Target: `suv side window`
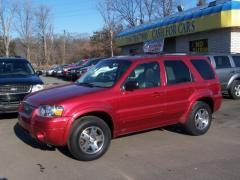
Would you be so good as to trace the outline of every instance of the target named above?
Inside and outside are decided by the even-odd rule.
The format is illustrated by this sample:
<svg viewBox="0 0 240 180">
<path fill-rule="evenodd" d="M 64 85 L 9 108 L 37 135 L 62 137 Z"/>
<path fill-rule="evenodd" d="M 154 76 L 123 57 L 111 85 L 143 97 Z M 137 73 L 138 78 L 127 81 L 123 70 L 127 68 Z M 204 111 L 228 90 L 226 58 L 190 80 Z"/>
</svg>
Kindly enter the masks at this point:
<svg viewBox="0 0 240 180">
<path fill-rule="evenodd" d="M 192 76 L 190 71 L 186 64 L 183 61 L 179 60 L 168 60 L 164 62 L 166 74 L 167 76 L 167 83 L 168 85 L 172 85 L 181 83 L 192 82 Z"/>
<path fill-rule="evenodd" d="M 209 63 L 205 60 L 191 60 L 191 62 L 201 76 L 204 80 L 210 80 L 215 79 L 215 75 Z"/>
<path fill-rule="evenodd" d="M 160 85 L 160 71 L 159 64 L 156 62 L 152 62 L 150 63 L 146 63 L 138 65 L 131 73 L 128 77 L 125 83 L 130 81 L 134 81 L 138 82 L 139 86 L 139 89 L 150 88 L 155 87 L 159 87 Z"/>
<path fill-rule="evenodd" d="M 236 66 L 236 67 L 240 67 L 240 56 L 234 56 L 232 57 Z"/>
<path fill-rule="evenodd" d="M 216 65 L 216 69 L 218 69 L 231 68 L 231 64 L 229 59 L 228 56 L 214 56 L 215 63 Z"/>
</svg>

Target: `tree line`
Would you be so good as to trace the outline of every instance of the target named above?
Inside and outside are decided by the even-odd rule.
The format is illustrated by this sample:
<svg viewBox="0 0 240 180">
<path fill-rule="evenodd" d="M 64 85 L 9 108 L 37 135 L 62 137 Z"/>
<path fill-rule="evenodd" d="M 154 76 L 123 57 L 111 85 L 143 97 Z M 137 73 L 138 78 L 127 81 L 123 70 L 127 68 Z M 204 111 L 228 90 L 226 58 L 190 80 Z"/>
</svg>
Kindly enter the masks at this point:
<svg viewBox="0 0 240 180">
<path fill-rule="evenodd" d="M 54 33 L 53 13 L 51 8 L 44 4 L 35 6 L 32 0 L 0 0 L 0 56 L 13 56 L 18 55 L 26 58 L 37 66 L 46 66 L 54 64 L 61 64 L 70 63 L 77 60 L 77 59 L 91 57 L 107 57 L 117 55 L 121 52 L 115 45 L 114 38 L 115 35 L 124 29 L 129 28 L 133 28 L 144 23 L 148 23 L 160 18 L 168 16 L 176 12 L 177 6 L 181 4 L 179 0 L 95 0 L 96 6 L 104 21 L 103 28 L 95 32 L 89 38 L 88 34 L 75 34 L 64 31 L 61 33 Z M 197 2 L 199 6 L 202 5 L 206 2 L 201 0 Z"/>
</svg>

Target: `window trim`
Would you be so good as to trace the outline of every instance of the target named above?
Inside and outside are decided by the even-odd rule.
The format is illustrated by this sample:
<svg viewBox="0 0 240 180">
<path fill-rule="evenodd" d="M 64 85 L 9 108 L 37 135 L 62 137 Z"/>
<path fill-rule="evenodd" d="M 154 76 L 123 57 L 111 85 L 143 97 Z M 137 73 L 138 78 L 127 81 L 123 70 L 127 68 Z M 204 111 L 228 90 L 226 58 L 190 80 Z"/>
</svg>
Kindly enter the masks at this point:
<svg viewBox="0 0 240 180">
<path fill-rule="evenodd" d="M 236 61 L 237 60 L 233 58 L 238 57 L 240 62 L 240 55 L 232 55 L 232 58 L 235 68 L 240 68 L 240 66 L 237 66 Z"/>
<path fill-rule="evenodd" d="M 213 59 L 215 66 L 216 71 L 217 70 L 226 69 L 234 68 L 232 66 L 231 60 L 228 55 L 215 55 L 214 57 L 213 55 Z M 230 67 L 218 68 L 217 65 L 215 57 L 227 57 L 230 65 Z"/>
<path fill-rule="evenodd" d="M 195 82 L 195 79 L 193 74 L 191 70 L 188 65 L 188 64 L 185 63 L 183 59 L 166 59 L 164 60 L 163 61 L 163 66 L 165 73 L 165 82 L 166 86 L 176 86 L 184 84 L 187 84 Z M 167 61 L 171 61 L 169 62 L 174 61 L 180 61 L 188 68 L 190 75 L 191 81 L 187 82 L 182 82 L 174 84 L 168 84 L 167 73 L 165 65 L 166 60 Z"/>
<path fill-rule="evenodd" d="M 160 79 L 159 84 L 160 82 L 159 86 L 153 87 L 149 87 L 136 89 L 136 91 L 141 90 L 152 89 L 159 88 L 163 86 L 162 81 L 161 66 L 160 62 L 158 61 L 148 61 L 150 62 L 145 62 L 137 63 L 132 69 L 123 82 L 120 87 L 120 89 L 124 90 L 124 87 L 130 74 L 139 66 L 145 64 L 155 63 L 158 64 L 159 70 L 159 81 Z"/>
<path fill-rule="evenodd" d="M 203 59 L 190 59 L 190 62 L 197 72 L 201 78 L 202 79 L 205 81 L 209 81 L 217 79 L 216 78 L 216 73 L 215 73 L 212 65 L 211 62 L 207 61 L 209 60 Z M 209 66 L 213 74 L 214 75 L 212 79 L 205 79 L 198 70 L 193 63 L 193 61 L 205 61 Z"/>
</svg>

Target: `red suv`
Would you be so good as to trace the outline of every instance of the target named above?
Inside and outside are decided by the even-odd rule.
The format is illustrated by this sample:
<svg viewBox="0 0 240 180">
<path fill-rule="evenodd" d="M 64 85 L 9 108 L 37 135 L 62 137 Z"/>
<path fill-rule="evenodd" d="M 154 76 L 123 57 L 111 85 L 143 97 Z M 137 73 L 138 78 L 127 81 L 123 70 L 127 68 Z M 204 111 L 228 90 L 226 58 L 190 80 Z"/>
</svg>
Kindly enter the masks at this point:
<svg viewBox="0 0 240 180">
<path fill-rule="evenodd" d="M 196 135 L 201 135 L 207 132 L 211 124 L 212 118 L 212 113 L 216 111 L 220 108 L 222 98 L 219 81 L 214 72 L 209 62 L 205 57 L 199 56 L 175 55 L 161 55 L 163 56 L 119 57 L 103 60 L 85 74 L 76 82 L 72 84 L 41 91 L 28 96 L 21 104 L 19 110 L 19 124 L 40 142 L 56 146 L 63 146 L 67 145 L 70 151 L 75 158 L 81 160 L 93 160 L 102 156 L 108 148 L 112 138 L 131 133 L 179 123 L 183 125 L 189 134 Z"/>
</svg>

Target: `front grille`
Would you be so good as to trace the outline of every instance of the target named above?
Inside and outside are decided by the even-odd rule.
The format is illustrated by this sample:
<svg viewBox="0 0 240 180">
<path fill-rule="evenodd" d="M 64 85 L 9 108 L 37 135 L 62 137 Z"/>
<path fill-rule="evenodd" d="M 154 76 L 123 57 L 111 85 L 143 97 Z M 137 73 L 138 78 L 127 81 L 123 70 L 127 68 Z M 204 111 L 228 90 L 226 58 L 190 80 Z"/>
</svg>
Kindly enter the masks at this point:
<svg viewBox="0 0 240 180">
<path fill-rule="evenodd" d="M 14 84 L 10 85 L 0 85 L 0 92 L 1 96 L 3 94 L 20 94 L 29 93 L 31 90 L 31 85 L 17 84 Z"/>
<path fill-rule="evenodd" d="M 0 104 L 12 102 L 19 102 L 23 100 L 24 98 L 28 93 L 24 93 L 26 94 L 10 94 L 0 95 Z"/>
</svg>

